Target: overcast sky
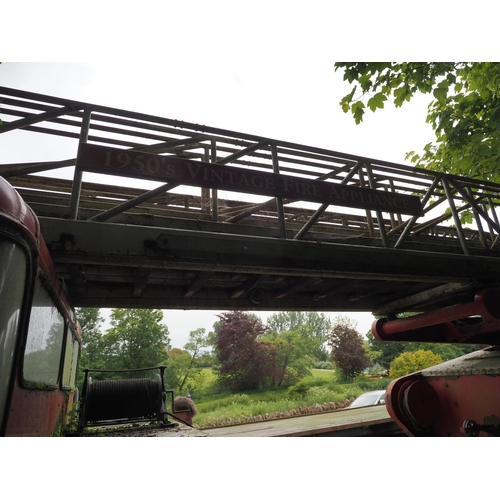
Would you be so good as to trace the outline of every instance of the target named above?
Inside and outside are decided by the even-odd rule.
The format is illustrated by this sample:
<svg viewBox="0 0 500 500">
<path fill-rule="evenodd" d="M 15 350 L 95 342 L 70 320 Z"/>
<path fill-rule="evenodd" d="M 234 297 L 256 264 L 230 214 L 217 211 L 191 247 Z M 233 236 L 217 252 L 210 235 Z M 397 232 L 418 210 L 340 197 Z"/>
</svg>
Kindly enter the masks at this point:
<svg viewBox="0 0 500 500">
<path fill-rule="evenodd" d="M 333 69 L 334 57 L 326 47 L 303 46 L 302 53 L 277 45 L 272 57 L 258 57 L 264 47 L 257 44 L 255 48 L 255 61 L 242 59 L 232 52 L 209 64 L 206 58 L 176 58 L 159 65 L 139 61 L 126 64 L 118 62 L 94 63 L 27 63 L 5 62 L 0 65 L 0 80 L 4 86 L 136 111 L 238 131 L 390 161 L 403 163 L 406 152 L 430 141 L 433 135 L 425 123 L 426 101 L 421 99 L 404 109 L 368 114 L 363 125 L 357 127 L 350 116 L 343 113 L 338 103 L 350 88 Z M 64 159 L 75 156 L 76 151 L 51 146 L 53 140 L 25 132 L 0 135 L 0 163 L 41 160 L 42 153 L 52 159 Z M 210 331 L 220 311 L 178 311 L 164 310 L 165 323 L 169 329 L 172 346 L 183 348 L 190 331 L 200 328 Z M 370 312 L 345 314 L 357 321 L 360 333 L 369 331 L 373 318 Z M 265 322 L 269 313 L 258 313 Z M 327 313 L 334 320 L 337 313 Z M 27 141 L 34 141 L 30 147 L 26 147 Z"/>
<path fill-rule="evenodd" d="M 423 38 L 419 25 L 392 23 L 387 19 L 373 23 L 381 3 L 357 2 L 355 6 L 332 7 L 330 2 L 191 2 L 141 2 L 141 10 L 106 10 L 104 2 L 90 2 L 86 9 L 79 10 L 79 17 L 70 23 L 64 10 L 53 10 L 53 23 L 58 28 L 42 30 L 36 13 L 44 14 L 35 4 L 28 32 L 41 34 L 32 45 L 14 44 L 0 66 L 0 85 L 207 125 L 394 162 L 405 163 L 405 154 L 411 150 L 418 150 L 434 136 L 425 121 L 427 98 L 421 96 L 397 111 L 390 105 L 375 114 L 367 112 L 363 124 L 356 126 L 351 116 L 343 113 L 338 103 L 351 88 L 334 69 L 334 61 L 352 59 L 385 60 L 404 54 L 400 59 L 410 60 L 420 51 L 414 37 Z M 0 163 L 75 157 L 76 152 L 53 145 L 51 138 L 28 137 L 28 131 L 0 135 Z M 182 348 L 190 331 L 200 327 L 209 330 L 217 319 L 214 312 L 182 311 L 165 311 L 165 321 L 170 331 L 173 346 Z M 367 333 L 373 319 L 369 312 L 353 316 L 360 332 Z M 73 60 L 93 62 L 16 62 L 12 61 L 69 61 Z M 386 7 L 396 7 L 398 2 L 385 2 Z M 454 12 L 447 12 L 447 20 L 453 21 Z M 98 15 L 91 8 L 97 4 L 99 8 Z M 440 14 L 434 5 L 434 14 Z"/>
<path fill-rule="evenodd" d="M 350 116 L 343 113 L 338 103 L 350 88 L 333 69 L 333 57 L 325 50 L 311 50 L 311 57 L 297 60 L 285 51 L 279 57 L 260 60 L 258 64 L 236 60 L 210 67 L 205 64 L 197 64 L 190 58 L 177 60 L 159 68 L 149 63 L 135 63 L 128 65 L 115 62 L 99 63 L 25 63 L 5 62 L 0 65 L 0 80 L 4 86 L 136 111 L 243 132 L 385 160 L 403 163 L 406 152 L 428 142 L 432 137 L 429 127 L 425 125 L 425 101 L 415 102 L 405 109 L 368 114 L 363 126 L 356 126 Z M 0 135 L 0 163 L 41 160 L 42 153 L 53 160 L 74 157 L 76 150 L 51 147 L 53 139 L 26 132 Z M 190 331 L 200 328 L 210 331 L 220 311 L 166 311 L 164 312 L 173 347 L 183 347 Z M 367 312 L 347 315 L 357 321 L 360 333 L 367 333 L 374 318 Z M 259 313 L 264 322 L 269 313 Z M 333 320 L 338 314 L 329 313 Z M 29 147 L 27 141 L 36 141 Z"/>
</svg>

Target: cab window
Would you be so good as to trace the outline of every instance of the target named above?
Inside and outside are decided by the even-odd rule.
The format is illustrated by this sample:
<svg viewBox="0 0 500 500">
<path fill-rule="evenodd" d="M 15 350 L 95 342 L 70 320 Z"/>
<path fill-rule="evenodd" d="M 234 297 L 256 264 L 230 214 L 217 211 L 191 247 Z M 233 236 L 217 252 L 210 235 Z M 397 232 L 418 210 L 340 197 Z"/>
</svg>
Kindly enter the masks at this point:
<svg viewBox="0 0 500 500">
<path fill-rule="evenodd" d="M 28 334 L 23 367 L 24 382 L 53 386 L 57 386 L 60 366 L 65 326 L 64 320 L 43 284 L 42 278 L 38 277 L 29 324 Z"/>
</svg>

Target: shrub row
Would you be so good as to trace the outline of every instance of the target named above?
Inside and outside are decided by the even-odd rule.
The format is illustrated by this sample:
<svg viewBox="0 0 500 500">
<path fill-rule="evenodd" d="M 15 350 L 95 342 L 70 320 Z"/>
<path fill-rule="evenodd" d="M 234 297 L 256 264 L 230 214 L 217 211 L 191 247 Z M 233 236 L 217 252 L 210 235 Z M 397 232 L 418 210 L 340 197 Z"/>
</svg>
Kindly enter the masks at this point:
<svg viewBox="0 0 500 500">
<path fill-rule="evenodd" d="M 308 407 L 301 407 L 292 409 L 288 411 L 276 411 L 274 412 L 240 417 L 220 418 L 214 419 L 213 421 L 209 420 L 196 426 L 200 429 L 217 427 L 240 424 L 271 420 L 301 416 L 333 411 L 345 408 L 355 399 L 351 398 L 340 402 L 333 402 L 313 405 Z"/>
</svg>

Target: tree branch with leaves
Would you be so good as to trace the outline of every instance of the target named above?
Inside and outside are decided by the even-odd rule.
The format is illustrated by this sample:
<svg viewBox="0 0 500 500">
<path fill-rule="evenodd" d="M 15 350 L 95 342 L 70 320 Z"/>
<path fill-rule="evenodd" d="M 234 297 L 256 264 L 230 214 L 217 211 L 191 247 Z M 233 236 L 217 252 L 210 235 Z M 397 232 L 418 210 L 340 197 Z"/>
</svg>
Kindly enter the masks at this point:
<svg viewBox="0 0 500 500">
<path fill-rule="evenodd" d="M 500 63 L 486 62 L 409 62 L 397 63 L 393 62 L 345 63 L 337 62 L 334 70 L 343 71 L 345 81 L 354 84 L 350 92 L 341 99 L 340 104 L 344 112 L 351 112 L 356 123 L 362 123 L 366 108 L 374 112 L 384 107 L 390 97 L 397 108 L 410 101 L 417 93 L 433 96 L 428 106 L 427 121 L 435 131 L 436 141 L 422 146 L 420 154 L 413 151 L 407 153 L 406 158 L 419 167 L 496 182 L 500 182 Z"/>
</svg>

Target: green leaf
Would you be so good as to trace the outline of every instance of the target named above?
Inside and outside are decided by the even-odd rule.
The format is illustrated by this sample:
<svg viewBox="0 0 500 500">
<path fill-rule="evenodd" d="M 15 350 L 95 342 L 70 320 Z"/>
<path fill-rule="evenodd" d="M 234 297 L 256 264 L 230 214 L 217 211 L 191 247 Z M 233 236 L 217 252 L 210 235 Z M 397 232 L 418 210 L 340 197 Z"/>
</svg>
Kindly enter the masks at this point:
<svg viewBox="0 0 500 500">
<path fill-rule="evenodd" d="M 490 91 L 487 89 L 482 89 L 480 93 L 481 99 L 486 100 L 488 100 L 490 96 Z"/>
<path fill-rule="evenodd" d="M 446 100 L 447 94 L 447 89 L 445 88 L 436 88 L 433 92 L 434 97 L 440 102 L 444 102 Z"/>
<path fill-rule="evenodd" d="M 417 163 L 419 160 L 420 159 L 420 155 L 416 153 L 414 152 L 416 151 L 409 151 L 411 152 L 407 152 L 405 156 L 405 160 L 409 161 L 412 163 Z"/>
<path fill-rule="evenodd" d="M 363 91 L 365 92 L 369 90 L 371 88 L 372 84 L 371 80 L 370 79 L 370 75 L 366 74 L 365 74 L 361 76 L 360 76 L 358 80 L 360 84 Z"/>
<path fill-rule="evenodd" d="M 357 108 L 353 113 L 355 119 L 355 123 L 357 124 L 361 123 L 363 118 L 364 110 L 360 108 Z"/>
<path fill-rule="evenodd" d="M 411 98 L 412 94 L 409 89 L 407 85 L 404 85 L 394 90 L 394 98 L 395 96 L 394 102 L 396 107 L 401 107 L 404 101 L 409 101 Z"/>
<path fill-rule="evenodd" d="M 485 144 L 482 144 L 477 147 L 477 153 L 480 155 L 485 156 L 489 156 L 491 153 L 489 146 Z"/>
<path fill-rule="evenodd" d="M 456 75 L 452 73 L 449 73 L 446 78 L 449 82 L 454 84 L 455 82 L 456 84 Z"/>
<path fill-rule="evenodd" d="M 368 107 L 373 111 L 374 111 L 378 108 L 382 108 L 384 107 L 384 103 L 387 99 L 387 97 L 381 92 L 377 93 L 373 97 L 368 100 Z"/>
<path fill-rule="evenodd" d="M 444 80 L 440 82 L 439 82 L 437 86 L 437 87 L 441 89 L 445 89 L 448 90 L 450 83 L 448 80 Z"/>
<path fill-rule="evenodd" d="M 346 99 L 346 102 L 351 102 L 353 98 L 355 92 L 357 88 L 357 84 L 356 86 L 355 84 L 350 94 L 347 95 L 345 99 Z"/>
<path fill-rule="evenodd" d="M 460 213 L 460 220 L 462 224 L 471 224 L 473 220 L 473 216 L 471 211 L 466 210 Z"/>
<path fill-rule="evenodd" d="M 362 121 L 364 113 L 364 109 L 363 109 L 365 106 L 363 102 L 359 101 L 357 101 L 351 107 L 356 124 L 358 124 Z"/>
</svg>

